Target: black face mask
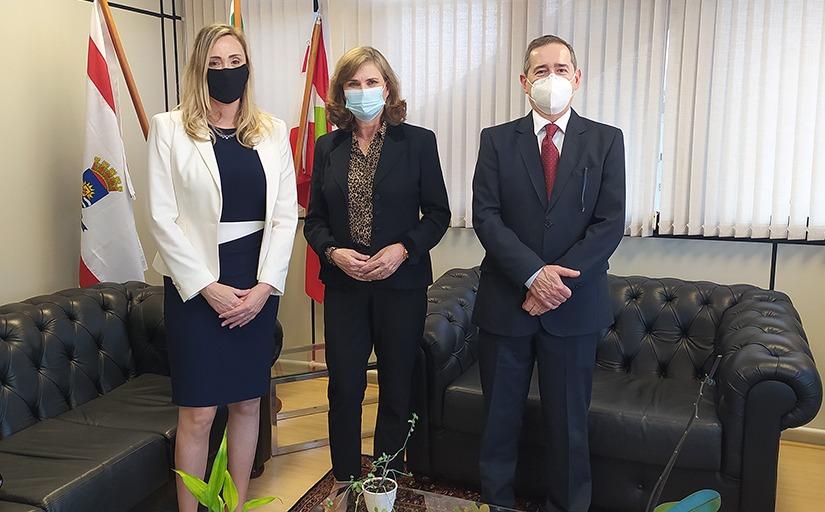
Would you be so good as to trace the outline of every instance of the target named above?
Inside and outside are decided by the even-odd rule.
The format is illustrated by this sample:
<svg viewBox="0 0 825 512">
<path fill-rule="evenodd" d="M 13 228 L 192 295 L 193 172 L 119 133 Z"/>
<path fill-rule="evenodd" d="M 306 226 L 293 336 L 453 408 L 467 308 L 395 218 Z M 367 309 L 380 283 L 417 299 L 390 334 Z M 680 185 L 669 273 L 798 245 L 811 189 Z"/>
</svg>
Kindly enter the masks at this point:
<svg viewBox="0 0 825 512">
<path fill-rule="evenodd" d="M 236 68 L 208 69 L 207 74 L 207 81 L 210 97 L 222 103 L 227 104 L 232 103 L 241 97 L 249 77 L 249 71 L 247 65 L 245 64 Z"/>
</svg>

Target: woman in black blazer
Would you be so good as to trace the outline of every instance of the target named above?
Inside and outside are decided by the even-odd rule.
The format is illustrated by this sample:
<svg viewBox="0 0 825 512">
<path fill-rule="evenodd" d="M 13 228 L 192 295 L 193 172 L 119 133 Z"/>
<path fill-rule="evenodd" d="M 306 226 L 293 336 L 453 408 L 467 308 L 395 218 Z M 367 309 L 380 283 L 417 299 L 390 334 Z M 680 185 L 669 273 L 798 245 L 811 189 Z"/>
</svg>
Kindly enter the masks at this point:
<svg viewBox="0 0 825 512">
<path fill-rule="evenodd" d="M 322 260 L 321 277 L 326 286 L 324 317 L 327 362 L 329 373 L 329 426 L 333 474 L 340 483 L 360 475 L 361 404 L 366 386 L 366 367 L 373 347 L 378 360 L 379 402 L 374 451 L 375 455 L 395 453 L 404 442 L 410 413 L 412 375 L 417 346 L 422 338 L 427 301 L 426 290 L 433 280 L 429 251 L 440 241 L 449 224 L 450 212 L 434 134 L 429 130 L 404 123 L 407 103 L 400 98 L 398 79 L 383 55 L 372 47 L 358 47 L 349 51 L 337 62 L 326 105 L 331 120 L 339 129 L 319 138 L 316 143 L 311 192 L 304 230 L 308 242 Z M 395 469 L 400 469 L 404 462 L 398 459 Z"/>
</svg>

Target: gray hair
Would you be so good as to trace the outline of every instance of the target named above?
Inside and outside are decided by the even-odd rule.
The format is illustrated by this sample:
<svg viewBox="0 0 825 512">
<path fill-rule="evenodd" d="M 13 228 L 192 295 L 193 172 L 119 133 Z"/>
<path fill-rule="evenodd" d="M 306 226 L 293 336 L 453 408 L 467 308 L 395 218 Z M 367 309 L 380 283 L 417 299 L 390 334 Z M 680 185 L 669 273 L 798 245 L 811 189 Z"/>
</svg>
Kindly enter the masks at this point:
<svg viewBox="0 0 825 512">
<path fill-rule="evenodd" d="M 577 70 L 577 61 L 574 49 L 567 41 L 555 35 L 544 35 L 531 41 L 527 48 L 524 57 L 523 71 L 526 76 L 528 72 L 530 64 L 530 54 L 536 49 L 547 45 L 555 43 L 564 45 L 568 49 L 571 56 L 571 60 L 573 65 L 573 71 Z"/>
</svg>

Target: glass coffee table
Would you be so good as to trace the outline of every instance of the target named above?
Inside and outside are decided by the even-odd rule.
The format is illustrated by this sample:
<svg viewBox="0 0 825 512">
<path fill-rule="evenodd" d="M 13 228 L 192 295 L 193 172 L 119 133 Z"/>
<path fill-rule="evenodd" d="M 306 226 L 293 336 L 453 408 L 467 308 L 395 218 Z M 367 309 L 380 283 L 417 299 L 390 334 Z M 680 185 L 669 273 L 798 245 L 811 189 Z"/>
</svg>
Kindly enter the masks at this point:
<svg viewBox="0 0 825 512">
<path fill-rule="evenodd" d="M 272 454 L 274 456 L 315 448 L 329 444 L 325 426 L 325 420 L 318 421 L 316 415 L 325 415 L 329 409 L 326 397 L 326 380 L 329 374 L 325 361 L 325 346 L 322 342 L 295 347 L 284 347 L 278 360 L 272 367 L 270 385 L 271 406 Z M 289 423 L 298 424 L 303 421 L 310 427 L 292 430 L 304 430 L 306 435 L 297 438 L 292 431 L 289 436 L 279 435 L 279 425 L 284 426 Z M 368 364 L 368 382 L 375 380 L 376 361 L 373 353 Z M 377 404 L 377 396 L 367 396 L 362 405 Z M 374 433 L 373 429 L 364 429 L 361 436 L 370 438 Z M 293 398 L 285 403 L 279 395 L 279 390 Z M 302 390 L 294 392 L 292 388 L 301 386 Z M 303 386 L 296 383 L 314 381 Z"/>
<path fill-rule="evenodd" d="M 401 485 L 398 489 L 394 508 L 394 512 L 519 512 L 514 509 L 509 509 L 501 507 L 490 507 L 474 501 L 458 497 L 434 493 L 418 489 L 408 488 Z M 351 491 L 344 491 L 348 493 L 347 499 L 338 498 L 334 500 L 332 495 L 315 506 L 311 512 L 356 512 L 355 507 L 356 501 Z M 357 512 L 367 512 L 362 498 L 359 503 Z"/>
</svg>

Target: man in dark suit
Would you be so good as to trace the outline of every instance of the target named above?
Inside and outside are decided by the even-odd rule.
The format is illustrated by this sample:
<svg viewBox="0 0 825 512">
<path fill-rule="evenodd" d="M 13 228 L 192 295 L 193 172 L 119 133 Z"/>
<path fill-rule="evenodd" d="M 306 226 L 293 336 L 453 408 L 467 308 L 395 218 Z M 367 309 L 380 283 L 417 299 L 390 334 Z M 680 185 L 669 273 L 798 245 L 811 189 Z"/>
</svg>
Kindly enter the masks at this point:
<svg viewBox="0 0 825 512">
<path fill-rule="evenodd" d="M 623 236 L 625 216 L 625 170 L 623 136 L 619 129 L 585 119 L 570 108 L 570 101 L 582 82 L 572 46 L 557 36 L 544 36 L 531 42 L 526 52 L 521 83 L 533 110 L 521 119 L 483 130 L 473 185 L 473 226 L 486 251 L 473 319 L 480 328 L 480 364 L 487 415 L 480 456 L 483 499 L 490 504 L 512 507 L 519 432 L 534 365 L 537 361 L 547 443 L 547 498 L 544 510 L 586 512 L 592 499 L 587 424 L 597 341 L 600 331 L 613 323 L 607 281 L 608 260 Z"/>
</svg>

